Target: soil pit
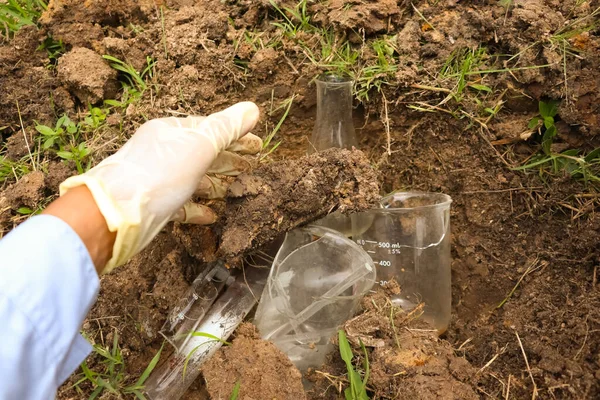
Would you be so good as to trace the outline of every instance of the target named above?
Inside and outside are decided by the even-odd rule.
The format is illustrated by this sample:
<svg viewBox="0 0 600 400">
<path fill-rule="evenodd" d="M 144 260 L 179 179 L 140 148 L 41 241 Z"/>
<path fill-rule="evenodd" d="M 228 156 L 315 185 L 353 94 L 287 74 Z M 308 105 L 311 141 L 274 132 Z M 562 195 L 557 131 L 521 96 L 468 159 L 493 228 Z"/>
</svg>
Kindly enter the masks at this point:
<svg viewBox="0 0 600 400">
<path fill-rule="evenodd" d="M 29 216 L 17 212 L 23 206 L 37 211 L 56 195 L 56 184 L 65 173 L 52 166 L 57 164 L 74 174 L 74 167 L 57 157 L 58 147 L 42 150 L 36 122 L 52 126 L 64 112 L 77 121 L 88 109 L 77 81 L 59 73 L 57 65 L 69 61 L 51 61 L 46 50 L 36 50 L 49 35 L 64 42 L 64 54 L 78 48 L 119 57 L 141 72 L 148 56 L 157 62 L 141 100 L 110 111 L 108 128 L 83 136 L 92 148 L 92 163 L 118 148 L 146 119 L 181 114 L 209 114 L 242 99 L 257 102 L 262 114 L 259 126 L 269 134 L 284 115 L 284 103 L 294 96 L 293 104 L 274 140 L 282 143 L 270 157 L 290 161 L 304 156 L 315 115 L 315 89 L 310 80 L 345 51 L 336 46 L 333 58 L 311 61 L 321 53 L 323 43 L 337 46 L 345 42 L 381 72 L 361 81 L 381 84 L 355 103 L 355 124 L 362 149 L 377 172 L 376 183 L 384 193 L 399 189 L 443 192 L 452 196 L 453 320 L 443 341 L 398 328 L 408 348 L 431 362 L 419 366 L 396 345 L 394 335 L 371 328 L 362 335 L 373 360 L 372 394 L 378 398 L 402 397 L 401 387 L 414 398 L 433 398 L 445 396 L 515 399 L 527 398 L 572 399 L 600 398 L 600 294 L 598 279 L 600 225 L 598 188 L 573 180 L 566 171 L 515 170 L 540 152 L 540 140 L 533 134 L 525 141 L 528 122 L 538 113 L 539 100 L 560 102 L 553 151 L 575 150 L 584 155 L 599 146 L 600 41 L 597 0 L 470 2 L 452 0 L 307 2 L 307 14 L 321 34 L 301 29 L 291 36 L 273 24 L 287 22 L 269 1 L 174 0 L 158 1 L 100 1 L 52 0 L 37 27 L 25 27 L 0 45 L 0 134 L 3 144 L 0 232 L 5 233 Z M 169 310 L 205 262 L 214 260 L 222 231 L 170 223 L 141 255 L 102 280 L 100 296 L 83 328 L 91 341 L 109 347 L 111 334 L 118 331 L 127 381 L 134 384 L 163 342 L 158 332 Z M 344 366 L 336 356 L 322 369 L 330 375 L 308 397 L 342 397 Z M 71 385 L 81 377 L 76 375 L 59 390 L 58 399 L 87 398 L 94 388 L 84 383 L 78 393 Z M 447 66 L 464 65 L 466 54 L 473 63 L 468 75 L 441 72 Z M 265 239 L 249 226 L 237 226 L 228 216 L 224 223 L 251 234 L 255 242 Z M 285 203 L 261 208 L 255 199 L 257 212 L 269 211 L 271 217 L 285 209 Z M 206 400 L 202 379 L 187 398 Z M 255 247 L 251 241 L 236 240 L 235 252 Z M 102 368 L 101 358 L 93 354 L 88 360 L 89 368 Z M 448 355 L 453 352 L 472 367 L 454 368 L 457 362 Z M 464 83 L 461 102 L 449 95 Z M 291 1 L 276 1 L 280 10 L 297 5 Z M 97 81 L 88 87 L 97 90 L 108 81 Z M 266 233 L 272 227 L 259 220 Z"/>
</svg>

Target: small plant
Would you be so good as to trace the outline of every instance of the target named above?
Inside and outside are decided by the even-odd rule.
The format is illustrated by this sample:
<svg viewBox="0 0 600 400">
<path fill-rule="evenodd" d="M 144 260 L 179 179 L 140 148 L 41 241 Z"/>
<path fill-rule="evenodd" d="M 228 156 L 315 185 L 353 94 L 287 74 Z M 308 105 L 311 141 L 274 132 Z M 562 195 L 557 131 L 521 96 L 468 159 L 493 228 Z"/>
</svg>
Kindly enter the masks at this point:
<svg viewBox="0 0 600 400">
<path fill-rule="evenodd" d="M 92 106 L 81 122 L 77 123 L 73 122 L 66 114 L 58 119 L 54 127 L 47 126 L 47 125 L 38 124 L 34 127 L 41 135 L 40 141 L 42 150 L 55 150 L 57 156 L 64 160 L 73 161 L 79 173 L 85 172 L 90 166 L 90 161 L 87 159 L 91 152 L 83 137 L 87 133 L 97 131 L 104 123 L 107 116 L 107 110 Z"/>
<path fill-rule="evenodd" d="M 558 103 L 553 101 L 539 103 L 539 116 L 534 117 L 529 123 L 529 129 L 537 129 L 541 137 L 541 153 L 532 157 L 527 164 L 513 169 L 518 170 L 523 170 L 538 169 L 541 177 L 547 172 L 550 167 L 550 172 L 556 174 L 562 171 L 568 173 L 572 178 L 583 180 L 586 185 L 590 183 L 595 184 L 600 184 L 600 148 L 596 148 L 586 155 L 582 155 L 580 150 L 576 149 L 571 149 L 558 153 L 553 152 L 552 147 L 554 140 L 558 133 L 555 123 L 555 118 L 558 113 Z"/>
<path fill-rule="evenodd" d="M 539 133 L 542 134 L 542 127 L 544 130 L 542 137 L 542 149 L 545 154 L 549 155 L 551 152 L 551 146 L 557 134 L 557 130 L 555 124 L 555 118 L 558 113 L 558 102 L 553 101 L 547 102 L 539 101 L 539 115 L 531 119 L 528 125 L 529 130 L 537 128 Z"/>
<path fill-rule="evenodd" d="M 47 4 L 41 0 L 6 0 L 0 4 L 0 25 L 3 29 L 1 30 L 5 37 L 10 37 L 10 35 L 16 32 L 24 26 L 31 25 L 35 25 L 36 21 L 44 10 L 47 8 Z"/>
<path fill-rule="evenodd" d="M 345 333 L 343 330 L 339 330 L 338 333 L 339 348 L 341 357 L 346 364 L 350 385 L 351 386 L 345 389 L 344 394 L 346 400 L 369 400 L 369 396 L 367 394 L 366 387 L 369 377 L 370 371 L 367 351 L 361 340 L 360 344 L 365 356 L 363 364 L 364 372 L 364 378 L 361 378 L 360 374 L 355 370 L 352 361 L 354 356 L 353 354 Z"/>
<path fill-rule="evenodd" d="M 85 160 L 91 152 L 85 143 L 81 143 L 75 147 L 71 147 L 67 150 L 62 150 L 57 152 L 57 155 L 64 160 L 72 161 L 75 163 L 78 173 L 81 174 L 87 171 L 90 167 L 90 160 L 85 166 L 84 163 Z"/>
<path fill-rule="evenodd" d="M 125 367 L 123 357 L 118 342 L 118 333 L 115 329 L 113 340 L 112 348 L 106 348 L 97 344 L 93 346 L 93 351 L 101 357 L 100 367 L 101 372 L 94 371 L 89 368 L 85 360 L 81 365 L 83 376 L 73 386 L 81 392 L 80 385 L 87 381 L 93 385 L 94 389 L 87 400 L 93 400 L 103 393 L 108 392 L 120 397 L 124 395 L 135 395 L 138 399 L 143 400 L 147 398 L 142 393 L 145 382 L 158 363 L 164 344 L 161 347 L 142 374 L 135 383 L 130 385 L 126 383 L 129 377 L 125 373 Z"/>
<path fill-rule="evenodd" d="M 46 50 L 50 62 L 47 68 L 51 69 L 56 67 L 59 57 L 63 55 L 66 51 L 65 45 L 61 40 L 57 40 L 52 37 L 52 35 L 48 35 L 41 44 L 37 48 L 38 51 L 42 50 Z"/>
<path fill-rule="evenodd" d="M 38 124 L 34 127 L 42 136 L 42 148 L 45 150 L 52 148 L 56 145 L 60 147 L 66 143 L 66 135 L 76 135 L 79 129 L 78 125 L 73 122 L 67 115 L 64 115 L 58 119 L 54 128 L 44 125 Z"/>
<path fill-rule="evenodd" d="M 102 57 L 110 62 L 110 66 L 120 72 L 127 85 L 132 88 L 136 88 L 141 93 L 147 89 L 146 78 L 149 77 L 151 78 L 155 62 L 151 57 L 147 57 L 146 66 L 141 72 L 138 72 L 132 65 L 109 55 L 105 55 Z"/>
</svg>

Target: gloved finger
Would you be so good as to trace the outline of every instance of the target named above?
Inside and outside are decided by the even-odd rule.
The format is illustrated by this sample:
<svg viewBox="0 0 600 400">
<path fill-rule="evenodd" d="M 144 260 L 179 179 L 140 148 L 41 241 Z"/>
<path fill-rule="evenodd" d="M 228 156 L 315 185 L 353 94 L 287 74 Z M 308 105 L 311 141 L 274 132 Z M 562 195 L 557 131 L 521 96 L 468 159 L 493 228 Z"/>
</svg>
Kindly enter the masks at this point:
<svg viewBox="0 0 600 400">
<path fill-rule="evenodd" d="M 193 129 L 197 128 L 200 124 L 206 117 L 204 116 L 193 116 L 191 115 L 186 117 L 172 117 L 158 118 L 158 120 L 162 121 L 174 127 L 189 129 Z"/>
<path fill-rule="evenodd" d="M 194 195 L 206 199 L 221 199 L 225 198 L 229 184 L 228 182 L 219 178 L 212 176 L 205 175 L 202 179 Z"/>
<path fill-rule="evenodd" d="M 236 176 L 243 172 L 248 171 L 251 167 L 251 163 L 243 157 L 235 153 L 227 151 L 222 151 L 208 169 L 207 173 L 224 175 L 229 176 Z"/>
<path fill-rule="evenodd" d="M 213 210 L 206 206 L 195 203 L 188 201 L 182 208 L 175 213 L 171 219 L 173 221 L 193 224 L 204 225 L 208 225 L 217 221 L 217 217 Z"/>
<path fill-rule="evenodd" d="M 220 112 L 212 114 L 203 119 L 193 130 L 196 134 L 200 135 L 207 139 L 213 146 L 216 155 L 246 134 L 256 125 L 259 117 L 259 109 L 253 102 L 240 102 Z"/>
<path fill-rule="evenodd" d="M 260 152 L 262 148 L 262 139 L 259 137 L 249 132 L 248 134 L 234 142 L 226 149 L 227 151 L 234 152 L 241 154 L 248 154 L 252 155 Z"/>
</svg>

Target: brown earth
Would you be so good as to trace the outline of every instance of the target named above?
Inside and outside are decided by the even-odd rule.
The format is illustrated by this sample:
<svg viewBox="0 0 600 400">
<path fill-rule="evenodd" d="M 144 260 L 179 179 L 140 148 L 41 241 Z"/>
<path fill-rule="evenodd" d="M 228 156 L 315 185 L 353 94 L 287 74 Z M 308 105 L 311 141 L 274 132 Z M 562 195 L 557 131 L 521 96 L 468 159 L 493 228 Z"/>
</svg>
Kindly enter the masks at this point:
<svg viewBox="0 0 600 400">
<path fill-rule="evenodd" d="M 238 328 L 236 337 L 230 346 L 225 346 L 202 367 L 202 371 L 210 398 L 215 399 L 229 399 L 236 383 L 240 382 L 238 396 L 239 400 L 268 399 L 296 399 L 301 400 L 306 398 L 302 382 L 302 375 L 291 362 L 286 355 L 276 348 L 273 343 L 261 339 L 253 326 L 249 323 Z"/>
<path fill-rule="evenodd" d="M 595 213 L 599 201 L 595 189 L 560 174 L 527 174 L 513 169 L 540 149 L 534 138 L 522 140 L 529 119 L 537 113 L 538 100 L 560 99 L 557 146 L 587 151 L 600 146 L 599 53 L 598 18 L 584 19 L 600 6 L 600 1 L 514 0 L 507 10 L 496 1 L 473 2 L 450 0 L 436 1 L 353 1 L 310 4 L 308 8 L 315 25 L 334 28 L 337 39 L 346 38 L 358 48 L 364 38 L 393 37 L 396 71 L 386 78 L 388 83 L 355 108 L 354 116 L 361 147 L 376 168 L 382 193 L 403 189 L 439 191 L 452 195 L 453 320 L 443 340 L 419 333 L 398 314 L 398 347 L 388 316 L 376 315 L 369 309 L 345 328 L 372 339 L 368 348 L 373 374 L 368 388 L 375 398 L 530 398 L 536 389 L 538 398 L 600 398 L 600 296 L 597 280 L 600 220 Z M 38 29 L 26 27 L 0 46 L 0 129 L 6 151 L 1 154 L 13 161 L 25 160 L 38 143 L 34 120 L 51 126 L 65 111 L 75 119 L 81 99 L 36 48 L 48 33 L 64 41 L 68 51 L 79 48 L 123 58 L 140 70 L 149 56 L 157 61 L 147 97 L 110 117 L 115 121 L 97 142 L 99 156 L 132 134 L 144 119 L 180 113 L 208 114 L 242 99 L 256 102 L 263 111 L 259 127 L 273 128 L 284 112 L 276 106 L 295 93 L 294 103 L 276 139 L 283 141 L 271 158 L 289 160 L 303 156 L 316 114 L 313 77 L 320 72 L 294 40 L 281 36 L 271 22 L 279 16 L 266 1 L 166 1 L 162 19 L 159 5 L 152 2 L 110 1 L 89 2 L 53 0 Z M 103 278 L 100 296 L 83 328 L 93 342 L 109 344 L 113 330 L 118 330 L 128 377 L 135 382 L 163 341 L 158 334 L 169 310 L 205 262 L 214 260 L 220 232 L 209 228 L 171 224 L 164 229 L 150 246 L 126 266 Z M 2 184 L 0 209 L 2 233 L 26 218 L 15 211 L 20 207 L 38 208 L 56 193 L 58 183 L 73 167 L 57 168 L 58 157 L 48 152 L 40 172 L 16 179 L 10 175 Z M 503 106 L 493 118 L 477 118 L 482 110 L 468 87 L 461 103 L 447 95 L 456 85 L 456 78 L 439 78 L 439 72 L 452 54 L 483 45 L 487 51 L 476 70 L 512 68 L 512 72 L 469 75 L 469 82 L 494 89 L 478 98 L 486 107 Z M 335 354 L 319 376 L 307 398 L 340 398 L 339 389 L 345 385 L 342 361 Z M 549 40 L 578 21 L 590 29 L 559 42 Z M 58 395 L 61 399 L 82 397 L 67 383 Z M 200 379 L 188 399 L 207 398 Z M 419 113 L 406 105 L 439 106 L 437 112 Z M 366 61 L 378 59 L 372 48 L 365 46 L 361 55 Z M 303 31 L 299 38 L 313 47 L 320 41 Z M 249 33 L 261 35 L 262 45 L 242 39 Z M 99 358 L 93 355 L 88 361 L 91 368 L 98 367 Z M 273 38 L 279 38 L 279 44 L 263 45 Z M 365 331 L 351 325 L 362 321 Z M 568 44 L 571 54 L 560 51 Z M 81 385 L 87 395 L 91 386 Z"/>
</svg>

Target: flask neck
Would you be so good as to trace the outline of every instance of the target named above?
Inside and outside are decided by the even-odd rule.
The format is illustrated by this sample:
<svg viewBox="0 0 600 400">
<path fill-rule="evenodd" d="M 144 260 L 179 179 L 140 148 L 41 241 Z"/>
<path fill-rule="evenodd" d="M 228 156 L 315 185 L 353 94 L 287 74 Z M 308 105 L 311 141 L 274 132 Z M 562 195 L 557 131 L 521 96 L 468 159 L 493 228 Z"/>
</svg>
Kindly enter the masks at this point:
<svg viewBox="0 0 600 400">
<path fill-rule="evenodd" d="M 323 150 L 334 147 L 343 148 L 351 148 L 357 146 L 353 121 L 352 119 L 353 85 L 353 81 L 349 80 L 333 79 L 316 80 L 317 92 L 317 116 L 309 150 L 309 153 Z"/>
</svg>

